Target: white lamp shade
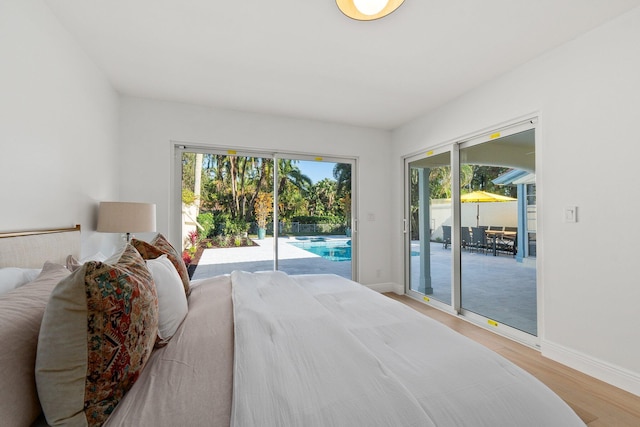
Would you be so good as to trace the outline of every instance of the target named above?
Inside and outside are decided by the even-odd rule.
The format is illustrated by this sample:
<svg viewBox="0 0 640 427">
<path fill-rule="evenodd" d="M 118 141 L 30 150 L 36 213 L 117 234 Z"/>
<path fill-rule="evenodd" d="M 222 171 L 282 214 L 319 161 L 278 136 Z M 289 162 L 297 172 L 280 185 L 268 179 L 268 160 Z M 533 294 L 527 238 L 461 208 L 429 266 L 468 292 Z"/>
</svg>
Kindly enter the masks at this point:
<svg viewBox="0 0 640 427">
<path fill-rule="evenodd" d="M 149 203 L 123 202 L 101 202 L 99 206 L 97 232 L 120 233 L 152 232 L 156 231 L 156 205 Z"/>
</svg>

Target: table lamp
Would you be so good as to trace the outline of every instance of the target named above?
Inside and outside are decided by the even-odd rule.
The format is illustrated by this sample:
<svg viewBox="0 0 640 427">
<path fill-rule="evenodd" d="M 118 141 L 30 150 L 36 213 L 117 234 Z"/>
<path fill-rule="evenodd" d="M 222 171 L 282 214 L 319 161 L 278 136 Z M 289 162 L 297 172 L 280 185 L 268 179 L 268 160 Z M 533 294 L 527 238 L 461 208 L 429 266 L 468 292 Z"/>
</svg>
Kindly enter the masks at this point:
<svg viewBox="0 0 640 427">
<path fill-rule="evenodd" d="M 98 218 L 97 231 L 109 233 L 125 233 L 127 243 L 129 243 L 133 233 L 140 232 L 156 232 L 156 205 L 149 203 L 125 202 L 100 202 L 98 214 Z"/>
</svg>

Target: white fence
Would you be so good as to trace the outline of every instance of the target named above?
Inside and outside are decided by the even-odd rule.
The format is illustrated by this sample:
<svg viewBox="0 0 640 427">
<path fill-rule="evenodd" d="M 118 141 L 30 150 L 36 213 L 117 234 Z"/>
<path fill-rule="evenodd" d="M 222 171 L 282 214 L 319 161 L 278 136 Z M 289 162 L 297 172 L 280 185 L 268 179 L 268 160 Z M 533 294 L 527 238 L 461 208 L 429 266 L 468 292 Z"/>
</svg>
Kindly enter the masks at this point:
<svg viewBox="0 0 640 427">
<path fill-rule="evenodd" d="M 461 203 L 461 226 L 502 226 L 517 227 L 517 201 L 511 201 L 507 202 Z M 431 201 L 430 212 L 430 218 L 431 222 L 430 227 L 432 231 L 431 240 L 442 239 L 442 225 L 452 225 L 452 209 L 450 200 L 441 200 L 435 199 Z"/>
<path fill-rule="evenodd" d="M 345 234 L 345 226 L 340 224 L 302 224 L 298 222 L 286 222 L 288 223 L 279 222 L 279 233 L 284 234 L 288 233 L 297 234 L 303 234 L 307 233 L 312 234 L 316 234 L 320 233 L 325 234 Z M 267 233 L 272 234 L 273 228 L 272 224 L 267 224 Z"/>
</svg>

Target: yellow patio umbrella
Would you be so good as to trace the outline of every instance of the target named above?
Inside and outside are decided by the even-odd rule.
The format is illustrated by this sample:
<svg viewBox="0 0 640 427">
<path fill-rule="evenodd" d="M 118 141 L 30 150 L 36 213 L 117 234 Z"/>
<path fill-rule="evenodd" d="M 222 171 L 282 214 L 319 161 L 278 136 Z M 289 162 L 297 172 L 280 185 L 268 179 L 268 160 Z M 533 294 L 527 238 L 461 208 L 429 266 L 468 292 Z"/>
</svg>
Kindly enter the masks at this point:
<svg viewBox="0 0 640 427">
<path fill-rule="evenodd" d="M 477 221 L 477 226 L 479 226 L 479 203 L 492 202 L 500 202 L 515 201 L 518 199 L 510 197 L 483 191 L 474 191 L 470 193 L 462 194 L 460 197 L 462 203 L 478 203 L 477 208 L 477 213 L 476 217 Z"/>
</svg>

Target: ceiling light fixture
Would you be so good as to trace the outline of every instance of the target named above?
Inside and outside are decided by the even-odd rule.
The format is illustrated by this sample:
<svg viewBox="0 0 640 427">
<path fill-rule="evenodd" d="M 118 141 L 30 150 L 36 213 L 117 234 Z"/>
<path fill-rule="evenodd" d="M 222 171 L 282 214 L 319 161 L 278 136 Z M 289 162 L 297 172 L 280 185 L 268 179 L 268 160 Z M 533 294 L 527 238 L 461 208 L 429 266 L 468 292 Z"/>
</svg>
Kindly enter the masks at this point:
<svg viewBox="0 0 640 427">
<path fill-rule="evenodd" d="M 402 4 L 404 0 L 336 0 L 338 8 L 347 16 L 356 20 L 366 21 L 378 19 L 388 15 L 397 9 Z"/>
</svg>

